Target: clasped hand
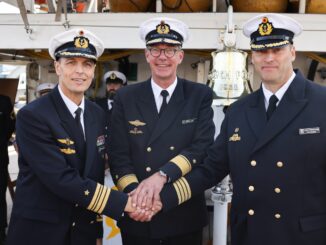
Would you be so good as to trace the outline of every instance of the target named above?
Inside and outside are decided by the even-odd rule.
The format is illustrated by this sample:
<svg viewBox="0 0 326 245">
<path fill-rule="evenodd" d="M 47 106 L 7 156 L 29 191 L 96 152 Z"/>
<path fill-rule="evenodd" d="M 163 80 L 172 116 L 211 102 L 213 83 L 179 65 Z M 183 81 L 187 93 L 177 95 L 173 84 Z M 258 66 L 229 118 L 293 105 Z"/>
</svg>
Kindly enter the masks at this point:
<svg viewBox="0 0 326 245">
<path fill-rule="evenodd" d="M 134 209 L 132 212 L 129 212 L 129 217 L 135 220 L 135 221 L 146 222 L 150 221 L 154 215 L 158 213 L 162 209 L 162 205 L 160 197 L 160 193 L 164 185 L 167 181 L 166 177 L 162 176 L 158 173 L 153 174 L 153 175 L 142 181 L 136 189 L 129 193 L 129 200 L 131 197 L 131 204 Z"/>
</svg>

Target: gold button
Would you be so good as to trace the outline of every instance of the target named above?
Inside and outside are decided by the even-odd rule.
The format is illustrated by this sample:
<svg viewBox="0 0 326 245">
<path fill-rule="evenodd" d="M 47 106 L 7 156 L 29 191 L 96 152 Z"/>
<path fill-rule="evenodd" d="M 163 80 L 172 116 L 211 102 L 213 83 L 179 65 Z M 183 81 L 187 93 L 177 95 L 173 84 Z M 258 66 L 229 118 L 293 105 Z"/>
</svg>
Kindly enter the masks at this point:
<svg viewBox="0 0 326 245">
<path fill-rule="evenodd" d="M 78 207 L 78 204 L 75 204 L 75 207 Z"/>
<path fill-rule="evenodd" d="M 252 209 L 251 208 L 248 212 L 248 213 L 250 216 L 254 215 L 254 210 Z"/>
<path fill-rule="evenodd" d="M 147 152 L 151 152 L 152 148 L 151 150 L 151 147 L 147 147 Z"/>
<path fill-rule="evenodd" d="M 172 151 L 176 148 L 174 146 L 170 146 L 170 150 Z"/>
<path fill-rule="evenodd" d="M 197 160 L 195 159 L 193 159 L 193 164 L 196 164 L 197 162 Z"/>
<path fill-rule="evenodd" d="M 117 175 L 115 175 L 115 178 L 118 179 L 120 177 Z"/>
<path fill-rule="evenodd" d="M 73 227 L 76 225 L 74 221 L 72 224 Z"/>
<path fill-rule="evenodd" d="M 280 193 L 281 191 L 281 189 L 280 188 L 276 188 L 273 190 L 277 193 Z"/>
<path fill-rule="evenodd" d="M 150 172 L 151 170 L 151 168 L 150 167 L 146 167 L 146 172 Z"/>
<path fill-rule="evenodd" d="M 253 167 L 257 165 L 257 162 L 254 160 L 252 160 L 250 164 L 252 165 L 250 166 L 254 166 Z"/>
<path fill-rule="evenodd" d="M 281 166 L 282 168 L 284 164 L 282 163 L 284 162 L 279 161 L 278 163 L 277 161 L 277 167 L 281 168 Z"/>
<path fill-rule="evenodd" d="M 253 192 L 255 188 L 253 187 L 255 186 L 249 186 L 248 188 L 250 192 Z"/>
<path fill-rule="evenodd" d="M 276 213 L 275 216 L 276 219 L 280 219 L 281 217 L 282 216 L 278 213 Z"/>
</svg>

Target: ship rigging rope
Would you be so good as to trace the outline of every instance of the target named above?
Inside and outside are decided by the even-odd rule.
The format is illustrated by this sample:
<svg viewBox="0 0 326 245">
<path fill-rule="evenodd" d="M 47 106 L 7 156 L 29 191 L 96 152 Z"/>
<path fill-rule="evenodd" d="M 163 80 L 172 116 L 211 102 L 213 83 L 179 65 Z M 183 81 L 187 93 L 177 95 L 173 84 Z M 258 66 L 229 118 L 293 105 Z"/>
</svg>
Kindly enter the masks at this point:
<svg viewBox="0 0 326 245">
<path fill-rule="evenodd" d="M 20 14 L 23 20 L 25 27 L 27 33 L 31 33 L 31 31 L 30 26 L 28 21 L 26 8 L 23 0 L 17 0 L 18 7 L 20 11 Z"/>
</svg>

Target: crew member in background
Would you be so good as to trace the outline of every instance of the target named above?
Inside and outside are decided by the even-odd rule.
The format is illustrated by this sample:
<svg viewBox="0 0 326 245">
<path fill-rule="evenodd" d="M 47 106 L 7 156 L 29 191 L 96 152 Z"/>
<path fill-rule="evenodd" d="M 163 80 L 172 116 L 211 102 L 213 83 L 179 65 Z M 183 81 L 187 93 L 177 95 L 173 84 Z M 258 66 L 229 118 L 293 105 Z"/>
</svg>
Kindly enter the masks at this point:
<svg viewBox="0 0 326 245">
<path fill-rule="evenodd" d="M 96 103 L 105 111 L 107 118 L 107 124 L 109 124 L 113 106 L 115 94 L 116 94 L 117 90 L 127 85 L 127 81 L 126 76 L 122 73 L 118 71 L 109 71 L 104 74 L 103 78 L 103 82 L 105 82 L 106 86 L 106 96 L 107 97 L 96 100 Z"/>
<path fill-rule="evenodd" d="M 36 97 L 38 98 L 42 96 L 47 94 L 52 91 L 53 88 L 54 90 L 55 85 L 54 83 L 50 83 L 46 82 L 47 83 L 42 83 L 37 86 L 36 91 Z"/>
</svg>

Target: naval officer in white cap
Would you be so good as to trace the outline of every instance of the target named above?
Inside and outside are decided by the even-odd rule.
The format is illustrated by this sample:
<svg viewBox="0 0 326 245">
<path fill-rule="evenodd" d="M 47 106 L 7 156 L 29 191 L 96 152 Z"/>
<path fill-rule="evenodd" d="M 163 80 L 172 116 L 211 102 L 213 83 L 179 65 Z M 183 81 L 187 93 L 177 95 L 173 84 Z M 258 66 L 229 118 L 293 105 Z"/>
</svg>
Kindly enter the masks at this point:
<svg viewBox="0 0 326 245">
<path fill-rule="evenodd" d="M 183 177 L 204 159 L 206 148 L 213 142 L 214 130 L 211 105 L 212 101 L 212 92 L 209 87 L 177 77 L 177 69 L 184 56 L 182 46 L 189 36 L 189 31 L 187 25 L 181 21 L 175 19 L 163 17 L 157 17 L 144 22 L 140 27 L 140 36 L 146 46 L 145 55 L 151 71 L 151 76 L 147 81 L 122 88 L 116 93 L 111 122 L 109 153 L 109 160 L 112 176 L 119 189 L 127 193 L 135 190 L 134 196 L 134 202 L 141 206 L 143 203 L 149 210 L 159 202 L 159 194 L 165 183 L 175 181 L 181 178 L 178 183 L 180 196 L 184 196 L 186 187 L 182 181 Z M 176 208 L 166 213 L 162 212 L 158 214 L 150 221 L 141 212 L 137 215 L 126 215 L 119 221 L 124 245 L 175 244 L 202 245 L 202 229 L 207 223 L 207 212 L 203 192 L 195 197 L 187 204 Z"/>
<path fill-rule="evenodd" d="M 52 91 L 52 90 L 55 86 L 55 84 L 54 83 L 44 82 L 46 83 L 42 83 L 37 86 L 36 91 L 36 95 L 38 99 L 40 97 L 47 94 Z"/>
<path fill-rule="evenodd" d="M 127 79 L 125 75 L 121 72 L 117 71 L 113 70 L 115 71 L 109 71 L 104 74 L 102 82 L 106 84 L 106 97 L 98 100 L 97 99 L 96 103 L 101 106 L 104 111 L 106 112 L 108 121 L 109 123 L 110 119 L 115 95 L 118 89 L 122 88 L 122 87 L 127 85 Z"/>
<path fill-rule="evenodd" d="M 16 192 L 9 229 L 7 245 L 26 244 L 71 245 L 88 245 L 100 243 L 102 239 L 102 220 L 100 215 L 104 214 L 117 219 L 121 218 L 124 210 L 129 211 L 133 210 L 126 194 L 111 189 L 103 185 L 104 177 L 104 157 L 106 153 L 104 130 L 105 124 L 105 116 L 101 108 L 84 97 L 84 93 L 89 87 L 94 76 L 94 72 L 97 59 L 102 54 L 104 49 L 101 41 L 95 34 L 83 29 L 73 29 L 59 34 L 51 39 L 49 52 L 54 61 L 55 69 L 58 76 L 59 84 L 48 94 L 43 96 L 22 108 L 17 115 L 16 134 L 17 143 L 19 147 L 19 166 L 20 170 L 17 182 Z"/>
<path fill-rule="evenodd" d="M 170 209 L 178 205 L 186 205 L 186 200 L 221 181 L 229 173 L 233 182 L 233 193 L 230 218 L 232 245 L 326 245 L 325 229 L 326 225 L 326 115 L 325 111 L 326 99 L 326 88 L 307 80 L 298 70 L 294 70 L 292 64 L 295 59 L 294 37 L 300 34 L 302 27 L 296 20 L 280 14 L 262 14 L 247 21 L 243 27 L 244 34 L 249 37 L 252 51 L 252 62 L 262 81 L 261 87 L 255 92 L 233 103 L 228 109 L 220 133 L 212 147 L 208 151 L 208 156 L 203 163 L 186 175 L 183 181 L 188 190 L 186 197 L 181 199 L 179 193 L 179 186 L 175 183 L 167 185 L 161 192 L 162 209 Z"/>
</svg>

